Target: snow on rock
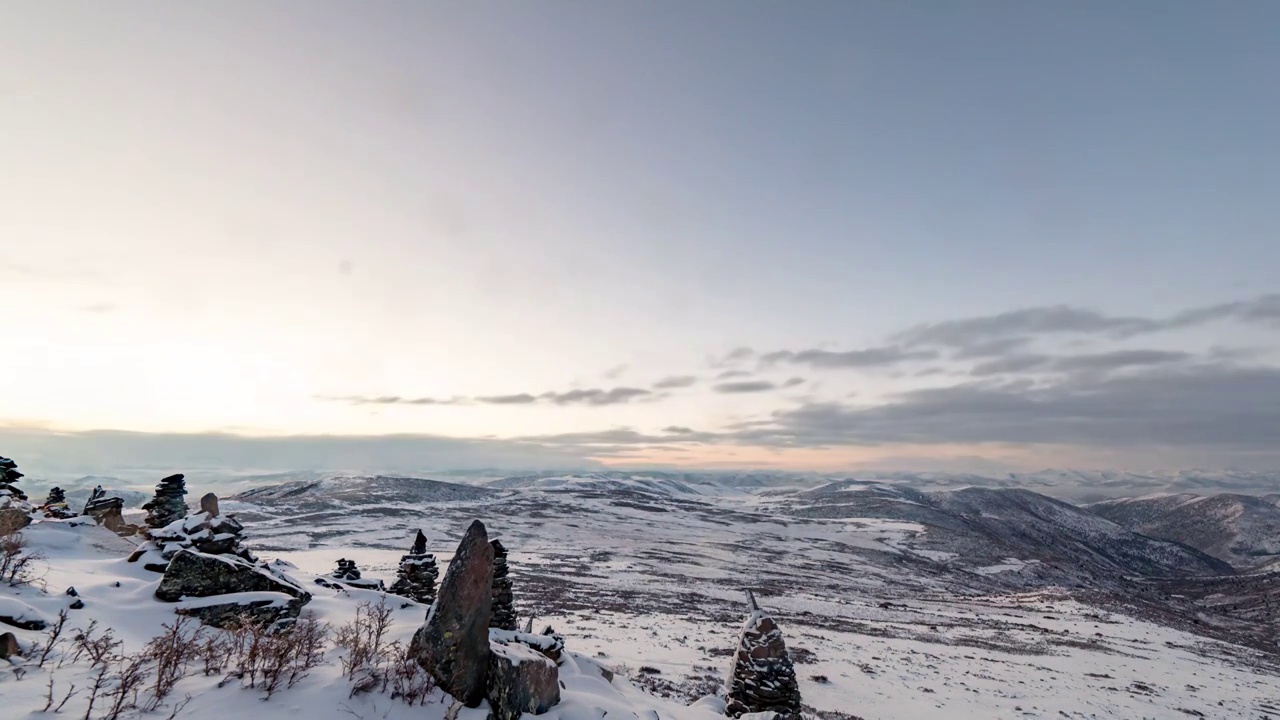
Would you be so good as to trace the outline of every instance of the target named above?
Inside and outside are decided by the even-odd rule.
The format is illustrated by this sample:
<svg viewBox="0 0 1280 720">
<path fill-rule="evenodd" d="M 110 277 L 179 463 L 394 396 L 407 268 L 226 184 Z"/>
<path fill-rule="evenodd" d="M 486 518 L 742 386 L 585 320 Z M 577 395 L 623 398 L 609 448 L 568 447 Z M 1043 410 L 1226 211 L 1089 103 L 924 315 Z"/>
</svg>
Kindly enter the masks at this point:
<svg viewBox="0 0 1280 720">
<path fill-rule="evenodd" d="M 730 672 L 726 715 L 741 718 L 764 712 L 771 720 L 775 715 L 787 720 L 798 720 L 801 708 L 801 699 L 794 668 L 780 631 L 773 619 L 759 607 L 752 593 L 747 590 L 749 614 L 743 626 Z"/>
<path fill-rule="evenodd" d="M 490 643 L 486 696 L 497 720 L 517 720 L 524 713 L 543 714 L 560 702 L 559 674 L 555 662 L 535 650 L 518 643 L 508 644 Z"/>
<path fill-rule="evenodd" d="M 238 612 L 261 622 L 274 622 L 287 618 L 296 618 L 311 596 L 286 576 L 261 563 L 255 564 L 234 556 L 224 555 L 211 555 L 185 549 L 174 555 L 154 593 L 157 599 L 168 602 L 177 602 L 194 598 L 209 598 L 211 603 L 182 606 L 179 612 L 199 617 L 208 624 L 221 626 L 235 620 Z M 267 592 L 272 597 L 247 599 L 242 596 Z M 277 596 L 289 598 L 282 604 Z"/>
<path fill-rule="evenodd" d="M 17 598 L 0 596 L 0 624 L 31 630 L 41 630 L 51 624 L 52 620 L 49 616 Z"/>
</svg>

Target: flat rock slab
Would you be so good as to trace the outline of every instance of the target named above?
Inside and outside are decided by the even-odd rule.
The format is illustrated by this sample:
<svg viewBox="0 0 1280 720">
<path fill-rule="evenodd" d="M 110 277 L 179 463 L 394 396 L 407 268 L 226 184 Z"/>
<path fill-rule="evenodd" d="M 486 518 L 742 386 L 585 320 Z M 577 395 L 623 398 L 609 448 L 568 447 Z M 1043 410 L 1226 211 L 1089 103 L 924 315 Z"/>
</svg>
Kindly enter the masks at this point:
<svg viewBox="0 0 1280 720">
<path fill-rule="evenodd" d="M 155 593 L 158 599 L 168 602 L 176 602 L 185 598 L 199 598 L 236 593 L 267 592 L 283 593 L 305 603 L 310 601 L 311 595 L 286 579 L 275 575 L 264 568 L 233 556 L 214 556 L 183 549 L 173 556 Z"/>
</svg>

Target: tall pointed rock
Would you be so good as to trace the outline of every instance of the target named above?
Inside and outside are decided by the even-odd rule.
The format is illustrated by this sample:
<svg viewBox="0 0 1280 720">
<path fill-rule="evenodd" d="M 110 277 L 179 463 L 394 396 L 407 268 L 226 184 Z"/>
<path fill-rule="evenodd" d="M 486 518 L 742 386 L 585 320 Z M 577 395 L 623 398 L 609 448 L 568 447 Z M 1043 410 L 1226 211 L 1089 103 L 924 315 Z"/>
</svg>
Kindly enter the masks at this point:
<svg viewBox="0 0 1280 720">
<path fill-rule="evenodd" d="M 485 525 L 476 519 L 467 530 L 449 564 L 435 601 L 424 624 L 413 637 L 411 652 L 418 663 L 433 676 L 441 688 L 469 707 L 476 707 L 485 698 L 489 659 L 489 626 L 492 596 L 493 548 L 489 542 Z"/>
</svg>

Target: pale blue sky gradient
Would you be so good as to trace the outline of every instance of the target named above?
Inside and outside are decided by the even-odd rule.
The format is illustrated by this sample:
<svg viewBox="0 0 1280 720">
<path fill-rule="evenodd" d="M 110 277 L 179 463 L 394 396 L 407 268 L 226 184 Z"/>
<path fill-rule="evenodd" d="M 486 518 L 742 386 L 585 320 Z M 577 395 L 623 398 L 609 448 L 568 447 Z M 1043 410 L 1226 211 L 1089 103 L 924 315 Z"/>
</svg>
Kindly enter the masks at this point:
<svg viewBox="0 0 1280 720">
<path fill-rule="evenodd" d="M 846 369 L 746 363 L 774 392 L 713 390 L 716 358 L 741 345 L 760 352 L 878 348 L 915 325 L 1063 304 L 1145 319 L 1266 296 L 1280 289 L 1280 4 L 1269 2 L 248 2 L 138 3 L 7 3 L 0 10 L 0 317 L 11 339 L 0 365 L 0 421 L 26 427 L 266 434 L 421 434 L 512 439 L 629 428 L 647 435 L 673 425 L 716 434 L 827 402 L 881 410 L 913 391 L 970 383 L 969 367 L 935 348 L 936 362 Z M 1141 337 L 1033 338 L 1041 353 L 1161 349 L 1253 368 L 1274 368 L 1277 332 L 1265 305 Z M 1054 438 L 832 435 L 821 433 L 825 464 L 861 461 L 875 454 L 1031 457 Z M 738 436 L 681 448 L 673 462 L 783 464 L 794 461 Z M 1063 461 L 1168 464 L 1158 436 L 1118 456 L 1084 434 L 1046 454 Z M 616 404 L 560 395 L 573 389 L 645 388 Z M 665 377 L 693 375 L 699 382 L 667 392 L 653 386 Z M 353 403 L 375 397 L 432 398 L 433 403 Z M 523 405 L 482 401 L 525 394 L 543 398 Z"/>
</svg>

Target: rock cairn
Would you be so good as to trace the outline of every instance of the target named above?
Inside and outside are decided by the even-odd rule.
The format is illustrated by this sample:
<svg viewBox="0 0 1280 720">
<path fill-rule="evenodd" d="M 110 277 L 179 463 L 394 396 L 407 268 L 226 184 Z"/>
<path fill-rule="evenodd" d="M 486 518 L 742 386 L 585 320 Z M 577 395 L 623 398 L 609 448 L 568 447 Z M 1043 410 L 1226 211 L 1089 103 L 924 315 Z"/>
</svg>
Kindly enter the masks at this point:
<svg viewBox="0 0 1280 720">
<path fill-rule="evenodd" d="M 436 681 L 440 688 L 468 707 L 477 707 L 483 699 L 488 699 L 494 720 L 516 720 L 524 713 L 541 714 L 560 701 L 558 664 L 547 656 L 551 653 L 558 654 L 564 645 L 556 638 L 531 636 L 490 627 L 494 581 L 494 545 L 490 543 L 483 523 L 475 520 L 468 529 L 447 569 L 436 599 L 423 626 L 415 633 L 409 653 Z"/>
<path fill-rule="evenodd" d="M 157 484 L 154 498 L 143 505 L 143 509 L 149 511 L 145 523 L 151 528 L 163 528 L 180 519 L 184 518 L 189 511 L 184 499 L 186 492 L 184 474 L 178 473 L 164 478 Z"/>
<path fill-rule="evenodd" d="M 328 579 L 324 578 L 316 578 L 316 584 L 336 590 L 342 590 L 346 586 L 372 590 L 385 591 L 385 586 L 381 580 L 363 578 L 355 560 L 340 558 L 337 562 L 337 569 L 330 574 Z"/>
<path fill-rule="evenodd" d="M 430 604 L 435 601 L 437 579 L 439 574 L 437 563 L 434 555 L 426 552 L 426 539 L 423 533 L 419 530 L 409 553 L 401 557 L 396 580 L 389 589 L 390 593 L 424 604 Z"/>
<path fill-rule="evenodd" d="M 32 508 L 23 492 L 15 485 L 24 474 L 16 469 L 16 463 L 7 457 L 0 457 L 0 535 L 6 535 L 17 532 L 31 523 L 32 519 L 30 515 Z"/>
<path fill-rule="evenodd" d="M 49 491 L 45 501 L 39 508 L 43 511 L 46 518 L 68 519 L 76 516 L 75 512 L 70 509 L 66 501 L 65 492 L 59 487 L 54 486 Z"/>
<path fill-rule="evenodd" d="M 512 582 L 509 576 L 507 557 L 508 553 L 505 547 L 497 538 L 490 543 L 493 548 L 493 570 L 490 627 L 505 630 L 515 631 L 518 627 L 512 592 Z"/>
<path fill-rule="evenodd" d="M 144 561 L 144 568 L 163 573 L 175 555 L 181 550 L 188 549 L 207 555 L 234 556 L 250 563 L 257 563 L 257 558 L 242 543 L 243 525 L 232 516 L 220 514 L 217 496 L 209 492 L 201 500 L 201 511 L 187 517 L 180 517 L 159 528 L 152 527 L 146 531 L 147 541 L 129 558 L 130 562 Z"/>
<path fill-rule="evenodd" d="M 759 607 L 752 593 L 748 589 L 747 596 L 749 614 L 743 626 L 737 650 L 729 674 L 726 716 L 737 718 L 749 713 L 772 712 L 784 720 L 800 720 L 801 700 L 794 668 L 786 649 L 781 632 L 771 617 Z"/>
<path fill-rule="evenodd" d="M 25 501 L 27 497 L 15 484 L 25 475 L 18 470 L 15 461 L 6 457 L 0 456 L 0 497 L 6 497 L 13 498 L 19 501 Z"/>
<path fill-rule="evenodd" d="M 330 575 L 335 579 L 348 581 L 361 580 L 361 573 L 354 560 L 349 560 L 341 557 L 337 562 L 337 569 Z"/>
</svg>

